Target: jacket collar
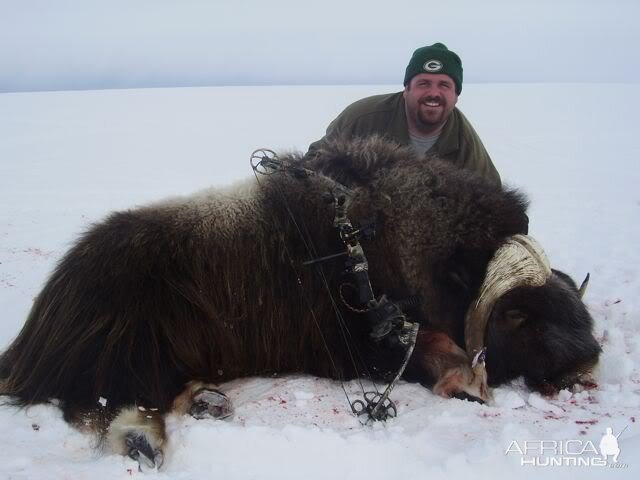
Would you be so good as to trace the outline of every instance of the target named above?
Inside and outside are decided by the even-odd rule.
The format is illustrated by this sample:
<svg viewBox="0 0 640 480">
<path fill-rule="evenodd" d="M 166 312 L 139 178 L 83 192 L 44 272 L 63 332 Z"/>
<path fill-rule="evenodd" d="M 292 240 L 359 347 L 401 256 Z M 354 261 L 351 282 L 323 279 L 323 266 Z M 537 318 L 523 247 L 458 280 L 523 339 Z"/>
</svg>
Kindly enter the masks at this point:
<svg viewBox="0 0 640 480">
<path fill-rule="evenodd" d="M 457 132 L 459 131 L 459 125 L 460 121 L 458 108 L 455 106 L 446 122 L 435 145 L 435 149 L 440 156 L 444 156 L 458 151 L 460 146 Z"/>
</svg>

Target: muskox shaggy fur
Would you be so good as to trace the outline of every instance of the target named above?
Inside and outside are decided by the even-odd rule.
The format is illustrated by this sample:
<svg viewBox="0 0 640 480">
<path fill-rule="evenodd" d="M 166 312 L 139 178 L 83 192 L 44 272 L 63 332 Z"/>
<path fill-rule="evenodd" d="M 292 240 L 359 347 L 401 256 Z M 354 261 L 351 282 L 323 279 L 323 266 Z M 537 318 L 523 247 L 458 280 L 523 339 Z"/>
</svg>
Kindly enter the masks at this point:
<svg viewBox="0 0 640 480">
<path fill-rule="evenodd" d="M 398 299 L 420 294 L 424 301 L 407 313 L 423 326 L 406 376 L 434 387 L 439 394 L 452 395 L 464 390 L 469 360 L 464 351 L 464 317 L 481 284 L 489 261 L 506 238 L 527 231 L 526 202 L 521 195 L 434 159 L 427 162 L 408 149 L 374 139 L 332 143 L 311 160 L 293 154 L 282 159 L 318 172 L 310 176 L 279 173 L 224 189 L 213 190 L 113 214 L 83 235 L 60 262 L 37 298 L 20 334 L 0 358 L 0 391 L 22 406 L 57 399 L 67 419 L 114 435 L 122 453 L 145 455 L 158 465 L 164 440 L 162 414 L 193 400 L 198 385 L 218 384 L 237 377 L 297 372 L 335 378 L 352 378 L 356 372 L 325 287 L 315 268 L 301 265 L 310 255 L 323 256 L 344 250 L 333 225 L 335 208 L 321 199 L 337 180 L 353 190 L 349 214 L 351 220 L 376 222 L 377 236 L 362 242 L 368 258 L 373 290 Z M 533 385 L 567 382 L 596 363 L 600 349 L 591 334 L 592 321 L 570 278 L 554 273 L 552 286 L 511 291 L 495 308 L 487 329 L 489 383 L 500 383 L 522 374 Z M 398 367 L 402 354 L 370 340 L 365 317 L 340 305 L 352 343 L 371 375 L 384 377 Z M 324 262 L 324 273 L 334 297 L 342 280 L 342 260 Z M 154 414 L 138 416 L 134 405 Z M 310 252 L 302 239 L 312 240 L 314 250 Z"/>
</svg>

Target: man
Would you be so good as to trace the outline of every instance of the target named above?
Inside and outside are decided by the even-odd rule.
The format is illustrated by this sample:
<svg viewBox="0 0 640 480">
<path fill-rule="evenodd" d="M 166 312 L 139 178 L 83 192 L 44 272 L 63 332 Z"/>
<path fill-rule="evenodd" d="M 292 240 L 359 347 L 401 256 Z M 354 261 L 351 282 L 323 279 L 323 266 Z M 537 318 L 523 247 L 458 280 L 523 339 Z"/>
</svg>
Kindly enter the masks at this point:
<svg viewBox="0 0 640 480">
<path fill-rule="evenodd" d="M 359 100 L 347 107 L 329 126 L 324 137 L 310 145 L 307 156 L 312 155 L 325 141 L 341 137 L 362 137 L 378 134 L 403 145 L 410 145 L 418 152 L 437 156 L 463 168 L 477 172 L 493 182 L 500 184 L 500 177 L 480 139 L 466 118 L 455 106 L 462 88 L 463 69 L 459 56 L 440 42 L 430 46 L 419 48 L 413 54 L 406 69 L 404 80 L 404 91 L 392 94 L 377 95 Z"/>
</svg>

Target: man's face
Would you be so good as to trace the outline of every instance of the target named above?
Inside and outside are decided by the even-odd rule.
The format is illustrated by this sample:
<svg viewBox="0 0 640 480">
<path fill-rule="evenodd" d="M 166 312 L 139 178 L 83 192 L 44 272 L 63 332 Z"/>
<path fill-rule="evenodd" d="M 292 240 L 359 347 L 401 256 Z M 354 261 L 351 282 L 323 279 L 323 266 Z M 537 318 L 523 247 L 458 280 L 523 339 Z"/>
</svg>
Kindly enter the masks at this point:
<svg viewBox="0 0 640 480">
<path fill-rule="evenodd" d="M 429 134 L 434 134 L 445 124 L 448 117 L 453 110 L 458 100 L 458 96 L 455 91 L 455 83 L 448 75 L 423 73 L 415 76 L 405 88 L 404 92 L 405 108 L 410 129 L 418 133 Z"/>
</svg>

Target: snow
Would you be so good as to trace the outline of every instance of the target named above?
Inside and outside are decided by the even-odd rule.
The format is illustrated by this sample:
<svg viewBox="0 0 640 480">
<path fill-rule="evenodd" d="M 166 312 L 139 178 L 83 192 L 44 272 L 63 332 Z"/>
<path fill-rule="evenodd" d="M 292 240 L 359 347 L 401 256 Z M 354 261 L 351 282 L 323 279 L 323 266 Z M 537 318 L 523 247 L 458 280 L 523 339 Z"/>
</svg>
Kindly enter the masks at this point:
<svg viewBox="0 0 640 480">
<path fill-rule="evenodd" d="M 533 407 L 544 412 L 549 412 L 555 415 L 559 416 L 563 414 L 563 409 L 558 407 L 547 401 L 538 393 L 533 392 L 528 395 L 527 403 Z"/>
<path fill-rule="evenodd" d="M 235 380 L 221 386 L 235 404 L 235 415 L 230 420 L 214 421 L 172 416 L 168 420 L 169 444 L 165 466 L 150 477 L 172 479 L 210 478 L 311 479 L 341 478 L 406 479 L 539 477 L 562 478 L 567 476 L 637 478 L 639 470 L 640 436 L 637 419 L 640 412 L 640 252 L 640 195 L 637 188 L 640 178 L 637 113 L 640 109 L 640 85 L 564 84 L 466 85 L 459 104 L 483 139 L 505 181 L 524 189 L 532 200 L 530 233 L 542 243 L 553 265 L 580 280 L 589 271 L 592 279 L 585 299 L 596 321 L 596 335 L 605 350 L 596 377 L 597 389 L 565 391 L 550 399 L 531 392 L 519 380 L 494 390 L 495 403 L 491 406 L 440 398 L 416 384 L 400 383 L 392 393 L 400 414 L 389 423 L 364 426 L 351 415 L 339 382 L 303 376 Z M 255 148 L 302 149 L 321 136 L 329 121 L 348 103 L 363 96 L 395 90 L 389 86 L 354 86 L 350 87 L 220 87 L 0 94 L 0 303 L 4 309 L 0 329 L 0 349 L 5 348 L 19 330 L 48 273 L 78 234 L 111 211 L 195 191 L 210 185 L 225 185 L 250 175 L 248 157 Z M 21 410 L 0 406 L 0 479 L 74 478 L 95 480 L 140 477 L 136 463 L 94 445 L 92 438 L 67 426 L 56 407 L 47 405 Z M 619 439 L 623 468 L 602 470 L 595 467 L 521 467 L 519 455 L 505 452 L 514 440 L 589 440 L 598 445 L 608 426 L 616 434 L 629 426 Z M 351 397 L 360 389 L 356 382 L 344 385 Z"/>
</svg>

